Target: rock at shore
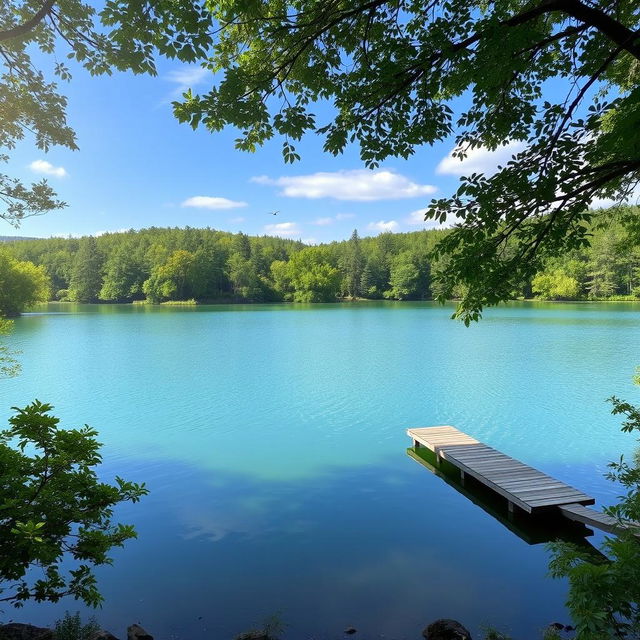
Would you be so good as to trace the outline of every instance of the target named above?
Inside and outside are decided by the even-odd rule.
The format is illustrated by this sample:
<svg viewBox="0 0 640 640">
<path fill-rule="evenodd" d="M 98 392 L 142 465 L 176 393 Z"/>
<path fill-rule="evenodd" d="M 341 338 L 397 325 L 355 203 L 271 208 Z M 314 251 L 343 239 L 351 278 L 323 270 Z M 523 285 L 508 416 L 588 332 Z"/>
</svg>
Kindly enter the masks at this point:
<svg viewBox="0 0 640 640">
<path fill-rule="evenodd" d="M 33 625 L 20 623 L 8 623 L 10 624 L 0 625 L 0 640 L 53 640 L 53 633 L 51 629 L 39 627 Z"/>
<path fill-rule="evenodd" d="M 472 640 L 470 632 L 460 623 L 451 619 L 439 619 L 432 623 L 423 630 L 422 635 L 427 640 Z"/>
<path fill-rule="evenodd" d="M 141 626 L 137 624 L 133 624 L 127 628 L 127 640 L 153 640 L 153 636 L 147 633 Z"/>
</svg>

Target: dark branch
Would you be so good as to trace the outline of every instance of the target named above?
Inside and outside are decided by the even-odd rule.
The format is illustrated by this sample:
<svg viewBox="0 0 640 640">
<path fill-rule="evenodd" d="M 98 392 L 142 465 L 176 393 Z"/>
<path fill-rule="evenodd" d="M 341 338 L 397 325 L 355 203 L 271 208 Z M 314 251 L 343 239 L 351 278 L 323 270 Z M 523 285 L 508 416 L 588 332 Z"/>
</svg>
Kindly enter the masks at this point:
<svg viewBox="0 0 640 640">
<path fill-rule="evenodd" d="M 56 0 L 45 0 L 44 4 L 32 18 L 21 24 L 6 30 L 0 32 L 0 42 L 3 41 L 24 35 L 33 29 L 38 23 L 42 21 L 52 8 Z"/>
<path fill-rule="evenodd" d="M 640 60 L 640 33 L 633 31 L 604 12 L 599 9 L 588 6 L 577 0 L 555 0 L 559 10 L 570 15 L 583 23 L 595 28 L 605 35 L 623 49 L 630 53 L 637 59 Z"/>
</svg>

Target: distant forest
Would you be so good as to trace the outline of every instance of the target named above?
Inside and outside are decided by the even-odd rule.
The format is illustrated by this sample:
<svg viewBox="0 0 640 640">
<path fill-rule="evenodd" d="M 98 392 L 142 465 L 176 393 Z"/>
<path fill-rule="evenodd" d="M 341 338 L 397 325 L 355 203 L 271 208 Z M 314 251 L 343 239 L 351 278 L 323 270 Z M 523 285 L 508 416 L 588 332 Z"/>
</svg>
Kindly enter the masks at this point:
<svg viewBox="0 0 640 640">
<path fill-rule="evenodd" d="M 360 238 L 355 230 L 349 240 L 313 246 L 297 241 L 268 236 L 254 237 L 209 229 L 183 228 L 151 228 L 143 230 L 75 238 L 23 239 L 3 245 L 1 251 L 20 261 L 27 261 L 44 267 L 49 276 L 52 300 L 86 302 L 129 302 L 146 300 L 153 303 L 177 301 L 210 301 L 265 302 L 273 301 L 328 302 L 341 298 L 419 300 L 435 298 L 439 292 L 432 276 L 438 272 L 446 273 L 446 263 L 431 260 L 430 254 L 434 246 L 447 230 L 428 230 L 409 233 L 384 233 L 374 237 Z M 586 299 L 640 298 L 640 231 L 615 219 L 626 216 L 627 222 L 640 217 L 640 207 L 625 207 L 614 212 L 602 211 L 592 229 L 591 246 L 549 262 L 536 276 L 513 292 L 513 297 L 536 297 L 555 300 Z"/>
</svg>

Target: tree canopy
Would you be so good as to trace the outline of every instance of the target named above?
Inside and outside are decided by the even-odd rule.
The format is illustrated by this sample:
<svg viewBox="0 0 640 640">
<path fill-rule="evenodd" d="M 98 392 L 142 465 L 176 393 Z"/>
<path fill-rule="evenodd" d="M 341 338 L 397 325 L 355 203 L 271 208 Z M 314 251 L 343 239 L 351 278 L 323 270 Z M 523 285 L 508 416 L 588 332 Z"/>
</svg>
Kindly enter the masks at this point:
<svg viewBox="0 0 640 640">
<path fill-rule="evenodd" d="M 194 61 L 196 56 L 204 56 L 212 38 L 202 34 L 201 19 L 210 22 L 209 15 L 199 3 L 181 0 L 169 3 L 139 2 L 121 3 L 107 2 L 99 16 L 93 4 L 78 0 L 5 0 L 0 5 L 0 148 L 0 162 L 9 162 L 9 152 L 26 136 L 32 138 L 38 148 L 46 152 L 53 146 L 63 146 L 73 150 L 78 149 L 75 132 L 67 121 L 67 99 L 60 90 L 59 83 L 71 80 L 73 69 L 82 68 L 92 74 L 109 74 L 116 70 L 156 74 L 154 54 L 178 57 L 185 61 Z M 4 206 L 0 217 L 17 226 L 24 217 L 42 214 L 67 205 L 57 197 L 45 179 L 28 186 L 16 178 L 0 172 L 0 201 Z M 47 63 L 47 56 L 51 62 L 51 71 Z"/>
<path fill-rule="evenodd" d="M 150 228 L 141 230 L 105 234 L 99 237 L 28 239 L 5 244 L 4 250 L 13 261 L 47 276 L 51 281 L 52 299 L 82 302 L 129 302 L 146 300 L 156 303 L 176 301 L 231 301 L 254 302 L 278 301 L 323 302 L 354 298 L 412 300 L 434 299 L 454 283 L 447 279 L 449 259 L 435 255 L 433 250 L 452 230 L 425 230 L 408 233 L 387 233 L 361 239 L 355 230 L 349 240 L 311 246 L 292 240 L 266 236 L 255 237 L 209 229 Z M 539 298 L 551 300 L 640 299 L 640 234 L 611 219 L 611 210 L 592 214 L 590 245 L 544 261 L 533 277 L 521 279 L 510 292 L 510 298 Z M 637 216 L 640 210 L 636 206 L 618 209 L 627 216 Z M 464 288 L 460 286 L 452 290 L 453 298 L 464 296 Z M 439 281 L 434 279 L 434 273 L 441 273 Z M 0 259 L 0 283 L 3 263 Z"/>
<path fill-rule="evenodd" d="M 410 0 L 254 1 L 209 3 L 218 34 L 206 63 L 220 78 L 210 91 L 199 96 L 188 92 L 174 110 L 179 120 L 216 131 L 230 124 L 242 130 L 236 146 L 249 151 L 276 135 L 282 136 L 285 162 L 297 159 L 294 143 L 309 131 L 323 136 L 325 151 L 338 155 L 351 141 L 359 144 L 362 161 L 372 169 L 391 156 L 409 157 L 418 146 L 455 137 L 457 158 L 481 146 L 491 151 L 514 140 L 523 142 L 523 150 L 491 176 L 473 174 L 464 178 L 453 197 L 432 200 L 426 216 L 459 224 L 436 251 L 450 257 L 441 293 L 444 299 L 463 284 L 465 292 L 459 312 L 466 321 L 477 318 L 483 306 L 507 299 L 517 281 L 534 274 L 544 258 L 582 247 L 588 240 L 591 201 L 596 197 L 620 200 L 629 195 L 640 178 L 640 17 L 634 0 L 608 1 L 551 0 L 482 2 Z M 318 101 L 332 104 L 332 115 L 323 119 L 316 115 Z"/>
<path fill-rule="evenodd" d="M 466 292 L 459 311 L 466 321 L 477 318 L 483 306 L 507 298 L 516 282 L 533 274 L 544 259 L 588 244 L 589 204 L 595 197 L 621 199 L 629 195 L 640 177 L 640 43 L 638 31 L 640 19 L 634 0 L 499 0 L 491 3 L 462 0 L 301 0 L 218 0 L 213 2 L 109 0 L 99 14 L 78 0 L 9 0 L 0 10 L 0 55 L 5 65 L 1 89 L 6 107 L 0 130 L 0 145 L 8 149 L 30 129 L 43 149 L 55 143 L 74 148 L 77 142 L 65 119 L 65 100 L 40 70 L 34 71 L 30 45 L 50 54 L 60 43 L 68 45 L 68 54 L 92 73 L 108 73 L 113 68 L 154 73 L 156 54 L 203 65 L 216 73 L 214 87 L 198 96 L 189 91 L 174 105 L 178 120 L 216 132 L 229 125 L 240 129 L 236 148 L 250 150 L 279 135 L 286 162 L 298 159 L 295 142 L 309 132 L 323 136 L 325 150 L 336 155 L 355 142 L 366 165 L 373 168 L 389 157 L 409 157 L 418 146 L 455 138 L 457 158 L 481 147 L 491 150 L 513 141 L 521 141 L 524 149 L 493 175 L 466 175 L 453 197 L 432 200 L 426 216 L 458 224 L 437 250 L 448 257 L 447 280 L 440 289 L 444 298 L 461 285 Z M 13 220 L 60 205 L 46 185 L 34 185 L 30 190 L 3 175 L 0 194 L 8 205 L 4 217 Z M 71 71 L 62 63 L 54 67 L 59 79 L 68 80 Z"/>
<path fill-rule="evenodd" d="M 47 301 L 49 297 L 49 279 L 45 267 L 37 266 L 30 262 L 16 260 L 3 250 L 0 254 L 0 316 L 14 316 L 19 314 L 28 306 L 41 301 Z"/>
</svg>

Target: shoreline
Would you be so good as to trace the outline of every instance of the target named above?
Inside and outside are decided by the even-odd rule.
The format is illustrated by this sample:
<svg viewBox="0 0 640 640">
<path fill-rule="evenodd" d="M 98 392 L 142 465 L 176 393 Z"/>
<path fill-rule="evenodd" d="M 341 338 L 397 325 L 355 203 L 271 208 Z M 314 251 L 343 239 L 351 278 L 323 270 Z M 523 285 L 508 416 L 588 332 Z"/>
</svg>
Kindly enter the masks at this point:
<svg viewBox="0 0 640 640">
<path fill-rule="evenodd" d="M 460 299 L 451 299 L 441 303 L 432 298 L 418 299 L 405 299 L 339 298 L 334 301 L 312 302 L 299 302 L 287 300 L 276 300 L 266 301 L 231 299 L 189 300 L 172 300 L 159 303 L 153 303 L 145 300 L 123 301 L 113 301 L 99 300 L 88 302 L 83 302 L 64 300 L 50 300 L 35 306 L 52 304 L 65 305 L 102 305 L 165 307 L 188 307 L 222 305 L 269 305 L 273 304 L 284 305 L 330 305 L 380 303 L 434 303 L 444 306 L 448 304 L 457 304 Z M 595 299 L 573 299 L 551 300 L 536 298 L 515 298 L 486 308 L 486 309 L 503 306 L 510 303 L 557 304 L 567 304 L 640 303 L 640 298 L 627 298 L 613 299 L 609 298 Z"/>
</svg>

